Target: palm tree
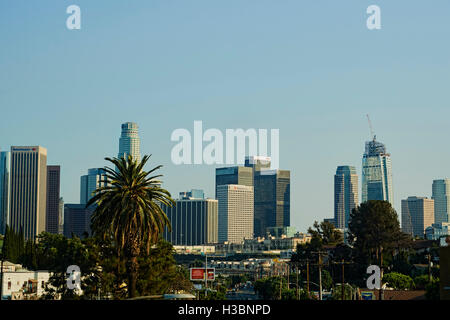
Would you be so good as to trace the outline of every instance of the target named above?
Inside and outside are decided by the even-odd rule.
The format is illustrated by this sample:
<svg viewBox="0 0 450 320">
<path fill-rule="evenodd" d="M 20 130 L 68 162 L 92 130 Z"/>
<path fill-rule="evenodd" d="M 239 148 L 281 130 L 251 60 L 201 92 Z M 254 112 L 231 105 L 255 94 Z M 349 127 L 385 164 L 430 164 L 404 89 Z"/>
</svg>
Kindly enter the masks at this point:
<svg viewBox="0 0 450 320">
<path fill-rule="evenodd" d="M 152 244 L 156 242 L 166 225 L 171 232 L 170 222 L 159 204 L 171 206 L 175 203 L 168 191 L 160 187 L 161 181 L 156 180 L 163 175 L 150 175 L 163 166 L 159 165 L 147 172 L 142 169 L 151 156 L 145 155 L 140 163 L 130 157 L 124 158 L 104 158 L 115 165 L 116 169 L 105 167 L 105 178 L 102 182 L 106 183 L 106 186 L 97 188 L 93 196 L 86 206 L 96 205 L 91 220 L 91 228 L 94 235 L 106 240 L 112 240 L 120 257 L 122 251 L 126 259 L 126 265 L 128 276 L 128 293 L 130 298 L 135 297 L 138 271 L 138 258 L 142 249 L 148 252 Z"/>
</svg>

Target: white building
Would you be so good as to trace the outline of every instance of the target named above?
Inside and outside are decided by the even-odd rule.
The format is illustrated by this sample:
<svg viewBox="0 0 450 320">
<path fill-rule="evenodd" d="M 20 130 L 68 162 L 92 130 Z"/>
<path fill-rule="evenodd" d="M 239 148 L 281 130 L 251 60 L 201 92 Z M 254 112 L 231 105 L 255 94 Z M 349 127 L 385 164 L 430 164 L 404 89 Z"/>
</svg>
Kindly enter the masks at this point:
<svg viewBox="0 0 450 320">
<path fill-rule="evenodd" d="M 423 197 L 417 197 L 409 197 L 401 202 L 402 206 L 402 231 L 415 237 L 417 236 L 423 238 L 425 233 L 425 230 L 434 223 L 434 200 Z"/>
<path fill-rule="evenodd" d="M 121 129 L 122 128 L 121 136 L 119 140 L 119 149 L 118 158 L 122 158 L 131 155 L 134 160 L 140 162 L 141 158 L 140 151 L 140 139 L 138 135 L 138 124 L 130 122 L 122 123 Z"/>
<path fill-rule="evenodd" d="M 50 273 L 47 271 L 30 271 L 22 268 L 22 266 L 17 264 L 13 264 L 9 262 L 4 262 L 3 273 L 3 280 L 0 276 L 0 284 L 2 287 L 2 300 L 7 300 L 35 299 L 39 298 L 45 292 L 45 285 L 48 281 L 50 277 Z"/>
<path fill-rule="evenodd" d="M 17 232 L 22 229 L 26 240 L 29 239 L 34 239 L 37 235 L 46 230 L 47 179 L 47 150 L 39 146 L 11 146 L 11 153 L 10 189 L 9 216 L 6 222 L 9 226 Z"/>
<path fill-rule="evenodd" d="M 254 192 L 252 186 L 236 185 L 219 185 L 217 188 L 217 198 L 219 203 L 218 226 L 218 238 L 219 242 L 223 242 L 227 241 L 233 243 L 240 243 L 244 241 L 244 239 L 252 239 L 254 230 Z"/>
</svg>

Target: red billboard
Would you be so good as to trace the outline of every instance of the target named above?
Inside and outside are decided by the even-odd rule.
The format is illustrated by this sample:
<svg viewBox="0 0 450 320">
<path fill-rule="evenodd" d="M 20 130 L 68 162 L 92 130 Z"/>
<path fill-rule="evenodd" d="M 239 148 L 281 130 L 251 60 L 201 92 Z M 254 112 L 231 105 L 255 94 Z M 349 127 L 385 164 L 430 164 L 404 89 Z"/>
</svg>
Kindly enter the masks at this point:
<svg viewBox="0 0 450 320">
<path fill-rule="evenodd" d="M 205 268 L 190 268 L 190 280 L 193 281 L 205 281 Z M 215 280 L 215 268 L 207 268 L 207 279 L 208 281 L 212 281 Z"/>
</svg>

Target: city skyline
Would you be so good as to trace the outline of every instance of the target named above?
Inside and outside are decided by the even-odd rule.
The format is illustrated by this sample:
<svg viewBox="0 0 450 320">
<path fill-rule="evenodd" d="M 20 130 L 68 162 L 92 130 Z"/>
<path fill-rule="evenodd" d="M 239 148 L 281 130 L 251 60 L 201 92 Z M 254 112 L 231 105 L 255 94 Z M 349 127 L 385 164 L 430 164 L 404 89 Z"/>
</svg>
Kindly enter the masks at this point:
<svg viewBox="0 0 450 320">
<path fill-rule="evenodd" d="M 80 1 L 83 19 L 82 30 L 70 31 L 65 28 L 65 6 L 46 1 L 12 6 L 0 4 L 0 37 L 9 44 L 0 52 L 1 85 L 0 149 L 7 152 L 14 145 L 40 145 L 48 149 L 48 163 L 61 165 L 61 195 L 67 203 L 79 203 L 79 179 L 90 168 L 100 168 L 106 165 L 104 158 L 117 156 L 120 125 L 127 121 L 138 123 L 142 154 L 152 154 L 151 164 L 163 164 L 164 185 L 174 195 L 191 188 L 204 189 L 208 197 L 214 197 L 214 166 L 176 166 L 171 161 L 171 133 L 178 128 L 192 128 L 193 121 L 202 120 L 205 126 L 222 130 L 229 128 L 263 128 L 280 130 L 280 167 L 291 170 L 291 224 L 303 232 L 316 221 L 333 216 L 334 173 L 337 165 L 354 165 L 359 176 L 364 143 L 372 138 L 364 115 L 370 114 L 377 136 L 392 154 L 393 170 L 394 206 L 400 217 L 401 200 L 414 195 L 432 197 L 432 180 L 450 178 L 448 138 L 448 110 L 447 84 L 450 79 L 450 45 L 447 41 L 449 2 L 438 0 L 431 6 L 411 1 L 381 2 L 383 27 L 377 31 L 368 31 L 365 25 L 367 3 L 359 1 L 315 3 L 288 1 L 282 5 L 267 1 L 256 3 L 199 1 L 195 4 L 136 1 L 131 5 L 98 0 L 94 2 Z"/>
</svg>

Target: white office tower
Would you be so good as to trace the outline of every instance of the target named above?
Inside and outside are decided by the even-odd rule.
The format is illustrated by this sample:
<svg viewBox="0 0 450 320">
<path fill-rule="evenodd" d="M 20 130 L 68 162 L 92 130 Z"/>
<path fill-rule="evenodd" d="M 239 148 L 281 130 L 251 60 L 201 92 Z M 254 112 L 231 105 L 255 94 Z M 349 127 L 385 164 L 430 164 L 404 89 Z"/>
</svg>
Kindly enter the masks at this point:
<svg viewBox="0 0 450 320">
<path fill-rule="evenodd" d="M 432 198 L 434 201 L 435 223 L 437 224 L 445 222 L 450 222 L 450 179 L 442 179 L 438 180 L 434 180 L 432 187 Z"/>
<path fill-rule="evenodd" d="M 425 238 L 425 230 L 429 227 L 433 225 L 434 221 L 434 201 L 425 197 L 417 197 L 409 197 L 401 202 L 402 206 L 402 231 L 414 237 Z"/>
<path fill-rule="evenodd" d="M 36 236 L 45 230 L 46 226 L 47 176 L 47 150 L 39 146 L 22 147 L 14 146 L 11 149 L 11 167 L 10 190 L 10 211 L 8 225 L 18 233 L 22 229 L 25 239 L 35 239 Z"/>
<path fill-rule="evenodd" d="M 236 185 L 219 185 L 217 188 L 217 198 L 219 203 L 218 226 L 218 238 L 219 242 L 240 243 L 244 241 L 244 239 L 252 239 L 254 230 L 254 192 L 252 186 Z"/>
<path fill-rule="evenodd" d="M 130 122 L 125 122 L 127 123 L 122 124 L 121 128 L 122 128 L 121 136 L 119 140 L 119 151 L 118 158 L 127 157 L 131 155 L 134 160 L 141 161 L 140 146 L 140 139 L 138 135 L 138 124 Z"/>
</svg>

